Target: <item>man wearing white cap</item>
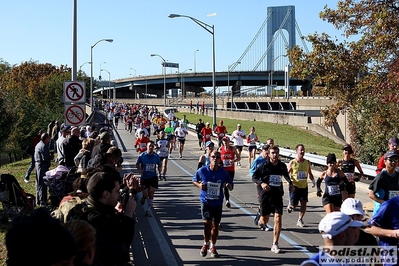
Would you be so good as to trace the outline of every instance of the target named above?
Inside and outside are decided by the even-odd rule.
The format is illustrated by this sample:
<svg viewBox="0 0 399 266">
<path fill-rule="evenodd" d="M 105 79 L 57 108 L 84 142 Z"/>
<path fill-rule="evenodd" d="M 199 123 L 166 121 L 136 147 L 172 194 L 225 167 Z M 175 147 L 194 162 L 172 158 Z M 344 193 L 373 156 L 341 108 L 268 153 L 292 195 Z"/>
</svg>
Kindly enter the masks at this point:
<svg viewBox="0 0 399 266">
<path fill-rule="evenodd" d="M 362 221 L 363 221 L 364 213 L 363 206 L 361 202 L 357 199 L 352 198 L 348 198 L 343 201 L 343 202 L 341 206 L 341 212 L 345 213 L 345 214 L 350 216 L 353 220 Z M 362 230 L 361 229 L 359 233 L 359 237 L 358 241 L 353 245 L 358 246 L 378 246 L 376 238 L 372 235 Z"/>
<path fill-rule="evenodd" d="M 318 227 L 324 241 L 324 246 L 329 248 L 331 250 L 338 246 L 351 246 L 358 241 L 359 235 L 359 227 L 363 226 L 362 222 L 351 219 L 351 217 L 342 212 L 331 212 L 326 215 L 320 222 Z M 332 258 L 329 254 L 322 251 L 320 252 L 311 257 L 309 260 L 302 262 L 301 266 L 305 266 L 324 265 L 319 262 L 321 258 Z M 325 265 L 333 265 L 329 260 Z"/>
</svg>

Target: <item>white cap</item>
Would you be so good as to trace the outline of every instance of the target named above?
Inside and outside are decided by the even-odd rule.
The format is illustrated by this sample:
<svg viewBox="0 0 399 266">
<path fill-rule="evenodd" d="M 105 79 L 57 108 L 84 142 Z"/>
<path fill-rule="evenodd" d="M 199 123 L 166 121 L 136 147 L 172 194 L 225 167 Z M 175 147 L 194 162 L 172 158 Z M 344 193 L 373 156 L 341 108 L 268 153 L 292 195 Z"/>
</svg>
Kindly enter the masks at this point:
<svg viewBox="0 0 399 266">
<path fill-rule="evenodd" d="M 325 238 L 331 239 L 335 236 L 344 231 L 349 227 L 359 227 L 363 226 L 363 222 L 355 220 L 352 220 L 350 216 L 342 212 L 331 212 L 333 213 L 328 213 L 320 222 L 318 227 L 320 232 L 321 234 L 322 232 L 322 237 Z"/>
<path fill-rule="evenodd" d="M 205 124 L 210 124 L 210 122 L 206 122 Z"/>
<path fill-rule="evenodd" d="M 364 213 L 362 204 L 359 200 L 352 198 L 348 198 L 344 200 L 341 206 L 341 212 L 345 213 L 347 215 L 351 215 L 358 214 L 364 216 Z"/>
</svg>

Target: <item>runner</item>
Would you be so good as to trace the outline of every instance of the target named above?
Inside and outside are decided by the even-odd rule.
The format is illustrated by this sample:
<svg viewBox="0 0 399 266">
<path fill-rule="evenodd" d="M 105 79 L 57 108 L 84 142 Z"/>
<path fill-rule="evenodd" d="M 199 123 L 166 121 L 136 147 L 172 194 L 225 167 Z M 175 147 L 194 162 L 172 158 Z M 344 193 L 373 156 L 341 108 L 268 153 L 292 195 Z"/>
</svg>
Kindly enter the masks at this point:
<svg viewBox="0 0 399 266">
<path fill-rule="evenodd" d="M 185 139 L 186 141 L 186 136 L 188 133 L 187 129 L 185 127 L 184 129 L 183 123 L 180 123 L 180 125 L 175 131 L 175 135 L 177 138 L 179 145 L 179 158 L 182 158 L 182 154 L 184 149 Z"/>
<path fill-rule="evenodd" d="M 223 166 L 223 167 L 229 174 L 231 179 L 234 180 L 235 172 L 235 162 L 240 159 L 240 156 L 236 148 L 230 145 L 230 140 L 228 136 L 224 136 L 222 140 L 224 145 L 222 147 L 220 153 L 221 151 L 221 159 Z M 227 208 L 231 208 L 230 197 L 229 191 L 226 189 L 224 190 L 225 194 L 226 201 L 225 205 Z"/>
<path fill-rule="evenodd" d="M 164 131 L 167 137 L 167 139 L 169 143 L 169 157 L 170 159 L 173 150 L 175 150 L 176 146 L 176 137 L 174 133 L 175 129 L 174 127 L 173 129 L 172 123 L 170 120 L 167 125 L 167 126 Z"/>
<path fill-rule="evenodd" d="M 308 184 L 307 179 L 309 178 L 315 187 L 315 181 L 311 169 L 311 165 L 309 161 L 304 158 L 305 152 L 305 148 L 303 144 L 298 144 L 295 149 L 296 153 L 296 158 L 290 161 L 288 165 L 288 171 L 291 175 L 291 179 L 293 183 L 295 190 L 290 193 L 290 197 L 289 204 L 287 207 L 287 212 L 290 213 L 297 208 L 299 201 L 301 205 L 297 222 L 297 226 L 301 227 L 305 227 L 303 220 L 306 211 L 308 199 Z"/>
<path fill-rule="evenodd" d="M 159 176 L 159 180 L 163 180 L 166 181 L 166 176 L 168 160 L 168 156 L 170 147 L 170 143 L 169 142 L 165 137 L 165 132 L 163 131 L 162 130 L 159 134 L 159 139 L 156 144 L 157 152 L 160 158 L 162 166 L 162 169 Z"/>
<path fill-rule="evenodd" d="M 218 149 L 220 149 L 223 143 L 222 142 L 222 138 L 226 135 L 227 131 L 226 128 L 223 123 L 224 123 L 222 119 L 221 121 L 220 119 L 219 124 L 214 130 L 214 132 L 217 136 L 218 140 Z"/>
<path fill-rule="evenodd" d="M 204 147 L 207 141 L 211 141 L 212 133 L 212 129 L 210 128 L 210 124 L 211 123 L 207 122 L 206 121 L 204 129 L 203 127 L 201 131 L 201 133 L 202 137 L 203 135 L 203 139 L 202 141 Z"/>
<path fill-rule="evenodd" d="M 147 143 L 151 140 L 146 136 L 144 131 L 141 131 L 140 134 L 140 136 L 136 139 L 135 144 L 135 148 L 139 155 L 147 150 Z"/>
<path fill-rule="evenodd" d="M 204 127 L 205 129 L 205 124 L 203 122 L 201 118 L 199 118 L 199 120 L 197 124 L 196 125 L 196 130 L 199 146 L 201 151 L 203 148 L 203 136 L 201 132 Z M 205 150 L 205 147 L 204 148 Z"/>
<path fill-rule="evenodd" d="M 250 129 L 250 133 L 248 135 L 246 140 L 248 145 L 248 155 L 249 153 L 248 160 L 248 168 L 252 167 L 251 166 L 252 160 L 256 158 L 256 142 L 258 141 L 258 137 L 256 133 L 255 132 L 255 127 L 251 127 Z"/>
<path fill-rule="evenodd" d="M 210 155 L 214 149 L 214 143 L 211 141 L 209 141 L 205 143 L 206 150 L 204 154 L 200 156 L 198 164 L 197 169 L 201 168 L 202 166 L 206 166 L 210 164 Z"/>
<path fill-rule="evenodd" d="M 233 141 L 234 141 L 234 146 L 237 150 L 240 157 L 241 159 L 241 153 L 243 148 L 245 136 L 245 132 L 241 129 L 241 125 L 239 124 L 237 124 L 237 129 L 234 131 L 233 132 L 231 136 Z M 237 162 L 237 166 L 241 166 L 240 158 Z"/>
</svg>

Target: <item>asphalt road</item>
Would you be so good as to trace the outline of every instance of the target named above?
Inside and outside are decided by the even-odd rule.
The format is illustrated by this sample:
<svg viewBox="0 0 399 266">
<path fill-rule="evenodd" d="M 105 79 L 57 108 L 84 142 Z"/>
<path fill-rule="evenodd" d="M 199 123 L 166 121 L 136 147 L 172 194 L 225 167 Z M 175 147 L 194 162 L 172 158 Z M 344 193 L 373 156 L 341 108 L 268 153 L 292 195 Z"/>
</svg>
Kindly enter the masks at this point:
<svg viewBox="0 0 399 266">
<path fill-rule="evenodd" d="M 177 153 L 172 154 L 173 158 L 168 161 L 167 181 L 160 181 L 154 200 L 153 217 L 145 217 L 142 206 L 138 204 L 135 215 L 136 222 L 136 231 L 133 243 L 133 254 L 135 265 L 265 265 L 298 265 L 318 250 L 323 241 L 317 229 L 319 221 L 325 214 L 321 204 L 321 198 L 316 197 L 316 188 L 311 188 L 310 182 L 308 208 L 304 220 L 306 227 L 302 228 L 296 226 L 298 215 L 297 210 L 289 214 L 285 212 L 282 219 L 283 228 L 280 237 L 279 245 L 282 250 L 280 254 L 275 254 L 270 251 L 273 238 L 273 232 L 260 231 L 252 222 L 258 206 L 255 187 L 250 179 L 248 169 L 247 152 L 243 150 L 242 167 L 236 167 L 235 186 L 231 194 L 232 209 L 223 208 L 222 226 L 217 244 L 218 252 L 221 258 L 201 257 L 199 253 L 203 242 L 203 227 L 200 213 L 199 190 L 192 184 L 191 179 L 197 168 L 198 159 L 203 152 L 199 150 L 195 134 L 191 132 L 187 137 L 183 158 L 179 159 Z M 114 136 L 123 153 L 124 162 L 123 167 L 124 172 L 136 172 L 135 163 L 138 156 L 133 146 L 135 138 L 124 129 L 124 125 L 120 123 L 118 130 L 114 130 Z M 368 196 L 368 184 L 359 182 L 357 186 L 357 198 L 363 202 L 367 211 L 371 213 L 372 204 Z M 285 183 L 284 205 L 288 203 L 288 187 Z M 316 177 L 320 176 L 320 171 L 314 168 L 313 173 Z M 268 225 L 273 226 L 272 216 Z"/>
</svg>

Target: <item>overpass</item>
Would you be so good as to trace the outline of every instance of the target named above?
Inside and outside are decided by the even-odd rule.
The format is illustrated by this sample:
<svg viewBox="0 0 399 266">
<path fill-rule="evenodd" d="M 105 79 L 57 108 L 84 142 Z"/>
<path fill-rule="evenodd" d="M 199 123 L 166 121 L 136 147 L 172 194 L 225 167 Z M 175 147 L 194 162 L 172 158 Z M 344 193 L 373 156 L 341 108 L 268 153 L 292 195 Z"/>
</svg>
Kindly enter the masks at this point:
<svg viewBox="0 0 399 266">
<path fill-rule="evenodd" d="M 123 79 L 119 79 L 112 82 L 115 86 L 116 90 L 116 98 L 146 98 L 142 95 L 157 95 L 157 98 L 163 98 L 164 86 L 165 81 L 166 90 L 177 89 L 183 89 L 182 95 L 187 95 L 190 91 L 196 95 L 206 91 L 205 88 L 212 88 L 212 72 L 198 72 L 196 73 L 179 73 L 162 75 L 142 76 L 131 77 Z M 229 72 L 215 72 L 216 87 L 228 87 L 229 92 L 234 91 L 234 95 L 239 95 L 243 94 L 242 86 L 253 87 L 254 90 L 268 86 L 285 86 L 285 71 L 237 71 Z M 309 84 L 309 80 L 301 80 L 289 78 L 289 86 L 302 86 L 306 91 Z M 98 86 L 94 93 L 98 93 L 104 90 L 108 90 L 108 81 L 99 83 L 102 87 Z"/>
</svg>

